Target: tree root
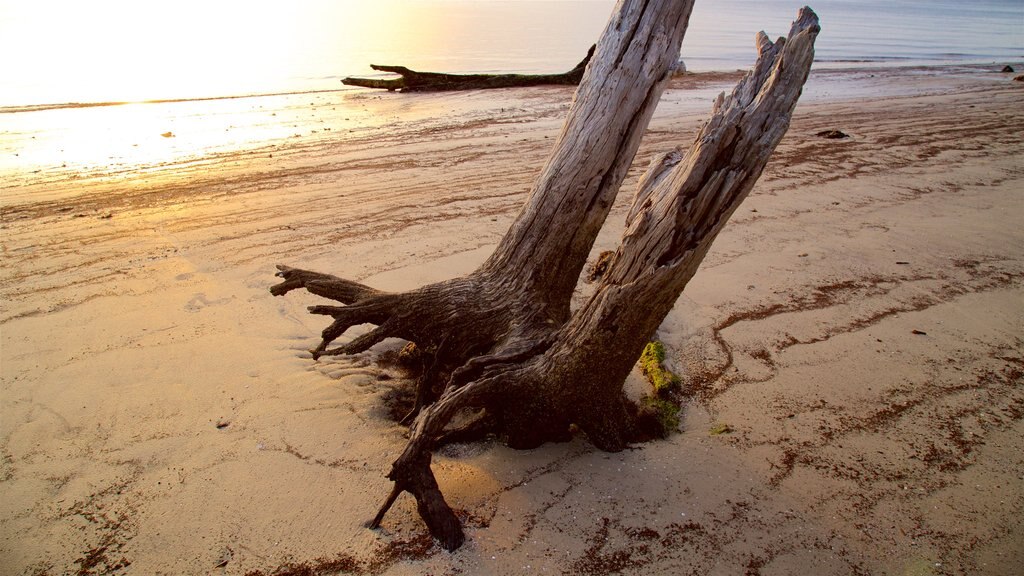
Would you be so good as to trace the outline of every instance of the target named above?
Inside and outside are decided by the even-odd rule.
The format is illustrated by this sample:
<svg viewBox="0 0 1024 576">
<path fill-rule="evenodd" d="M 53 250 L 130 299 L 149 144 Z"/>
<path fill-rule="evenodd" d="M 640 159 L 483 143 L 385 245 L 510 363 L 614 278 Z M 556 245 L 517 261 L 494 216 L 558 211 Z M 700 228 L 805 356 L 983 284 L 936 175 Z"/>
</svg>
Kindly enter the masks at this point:
<svg viewBox="0 0 1024 576">
<path fill-rule="evenodd" d="M 440 435 L 436 441 L 437 448 L 457 443 L 467 443 L 477 441 L 484 438 L 489 434 L 496 433 L 499 429 L 499 425 L 495 417 L 484 409 L 482 414 L 478 415 L 469 422 L 459 428 L 447 429 Z"/>
<path fill-rule="evenodd" d="M 308 307 L 309 313 L 333 316 L 334 322 L 322 331 L 322 342 L 311 351 L 314 359 L 327 355 L 355 354 L 366 350 L 391 335 L 395 328 L 390 316 L 399 301 L 397 296 L 379 291 L 359 283 L 320 273 L 278 265 L 277 276 L 285 280 L 269 289 L 273 295 L 280 296 L 298 288 L 304 288 L 311 293 L 337 301 L 348 305 L 343 307 L 321 305 Z M 329 345 L 351 327 L 363 323 L 378 324 L 377 328 L 341 347 L 328 349 Z"/>
<path fill-rule="evenodd" d="M 403 422 L 413 421 L 409 443 L 388 474 L 395 485 L 370 525 L 376 528 L 402 491 L 415 496 L 418 510 L 434 537 L 449 551 L 459 547 L 465 539 L 460 523 L 443 498 L 430 468 L 433 449 L 443 443 L 478 437 L 500 426 L 502 409 L 503 389 L 509 386 L 506 375 L 531 358 L 543 353 L 552 343 L 556 324 L 546 320 L 534 301 L 514 292 L 514 283 L 502 282 L 492 277 L 473 275 L 403 293 L 388 293 L 330 275 L 278 265 L 281 282 L 270 289 L 275 296 L 302 288 L 345 305 L 310 305 L 309 313 L 329 316 L 334 320 L 322 333 L 321 343 L 312 351 L 314 359 L 329 355 L 358 353 L 391 336 L 413 341 L 427 355 L 418 381 L 415 405 Z M 462 429 L 448 431 L 444 429 L 460 409 L 485 408 L 489 415 Z M 351 327 L 366 323 L 377 324 L 374 329 L 342 346 L 328 347 Z M 538 435 L 538 444 L 552 438 Z"/>
<path fill-rule="evenodd" d="M 459 410 L 484 402 L 506 383 L 500 377 L 477 381 L 457 389 L 451 389 L 435 403 L 423 409 L 413 425 L 409 441 L 403 453 L 394 463 L 388 476 L 394 483 L 393 489 L 370 525 L 372 529 L 380 526 L 380 522 L 402 491 L 408 492 L 416 498 L 418 511 L 434 538 L 438 540 L 445 549 L 452 551 L 461 546 L 465 538 L 460 522 L 441 494 L 430 466 L 433 450 L 444 435 L 444 428 Z"/>
<path fill-rule="evenodd" d="M 433 450 L 446 443 L 476 439 L 493 431 L 504 435 L 510 448 L 529 449 L 551 441 L 566 441 L 571 438 L 570 425 L 576 422 L 599 450 L 620 451 L 634 438 L 631 414 L 621 394 L 596 395 L 585 387 L 559 386 L 558 382 L 587 381 L 594 365 L 585 357 L 554 370 L 545 358 L 559 338 L 559 325 L 548 320 L 509 288 L 512 284 L 473 276 L 424 287 L 407 293 L 385 293 L 359 283 L 308 270 L 279 266 L 278 276 L 284 280 L 270 289 L 277 296 L 301 288 L 344 304 L 310 306 L 308 312 L 333 318 L 312 356 L 360 353 L 389 336 L 412 340 L 427 356 L 422 360 L 423 373 L 418 377 L 416 403 L 402 423 L 412 422 L 409 442 L 387 476 L 395 485 L 369 526 L 377 528 L 402 491 L 415 496 L 418 510 L 433 535 L 446 549 L 453 550 L 462 544 L 465 537 L 456 516 L 442 496 L 430 467 Z M 344 345 L 331 348 L 331 344 L 353 325 L 375 323 L 374 329 Z M 483 409 L 485 415 L 458 429 L 445 429 L 456 414 L 465 409 Z M 423 335 L 433 336 L 434 340 L 422 340 Z"/>
</svg>

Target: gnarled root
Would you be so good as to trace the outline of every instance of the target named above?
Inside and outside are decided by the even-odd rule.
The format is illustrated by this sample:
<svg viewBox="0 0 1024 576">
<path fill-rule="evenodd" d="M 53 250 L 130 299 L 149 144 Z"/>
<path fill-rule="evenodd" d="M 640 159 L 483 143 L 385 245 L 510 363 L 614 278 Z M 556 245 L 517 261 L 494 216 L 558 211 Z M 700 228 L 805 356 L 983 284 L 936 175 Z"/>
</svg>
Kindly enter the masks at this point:
<svg viewBox="0 0 1024 576">
<path fill-rule="evenodd" d="M 404 452 L 394 463 L 388 477 L 396 483 L 370 526 L 376 528 L 402 491 L 408 492 L 416 498 L 418 511 L 434 537 L 449 551 L 462 545 L 464 537 L 459 521 L 441 494 L 430 467 L 431 452 L 439 445 L 463 434 L 475 435 L 490 430 L 496 425 L 510 447 L 523 449 L 532 448 L 550 441 L 566 441 L 571 438 L 570 424 L 577 423 L 597 448 L 608 451 L 621 451 L 629 442 L 650 438 L 640 433 L 636 411 L 622 394 L 592 394 L 585 390 L 560 386 L 546 371 L 543 350 L 521 364 L 493 364 L 483 371 L 480 378 L 461 385 L 453 381 L 437 401 L 424 409 L 416 419 Z M 449 431 L 445 428 L 456 414 L 464 409 L 485 409 L 485 416 L 463 429 Z M 594 366 L 581 363 L 570 367 L 562 373 L 582 377 L 591 372 Z"/>
<path fill-rule="evenodd" d="M 418 349 L 431 352 L 437 357 L 439 374 L 461 366 L 470 358 L 488 352 L 508 331 L 511 324 L 530 323 L 527 307 L 501 282 L 476 274 L 426 286 L 409 292 L 391 293 L 380 291 L 356 282 L 321 273 L 279 265 L 277 276 L 285 280 L 271 288 L 272 295 L 283 295 L 295 289 L 304 288 L 314 294 L 340 302 L 345 306 L 327 305 L 310 306 L 310 313 L 330 316 L 335 320 L 322 332 L 322 341 L 313 352 L 314 357 L 360 353 L 390 336 L 416 342 Z M 333 348 L 327 347 L 351 327 L 365 323 L 376 324 L 376 328 L 344 345 Z"/>
<path fill-rule="evenodd" d="M 353 354 L 364 351 L 390 336 L 396 327 L 392 319 L 394 310 L 401 302 L 400 296 L 379 291 L 359 283 L 320 273 L 278 265 L 278 276 L 285 280 L 269 289 L 276 296 L 284 295 L 295 289 L 304 288 L 314 294 L 340 302 L 347 306 L 310 306 L 310 313 L 333 316 L 334 322 L 322 331 L 322 341 L 312 352 L 314 359 L 327 355 Z M 363 323 L 378 324 L 377 328 L 340 347 L 328 349 L 329 345 L 351 327 Z"/>
<path fill-rule="evenodd" d="M 427 525 L 431 534 L 446 550 L 453 551 L 461 546 L 465 539 L 460 522 L 445 500 L 430 469 L 431 451 L 426 448 L 410 452 L 413 445 L 411 441 L 406 451 L 394 464 L 388 478 L 394 481 L 394 485 L 387 499 L 369 526 L 372 530 L 378 528 L 386 513 L 403 491 L 408 491 L 415 497 L 419 514 Z"/>
<path fill-rule="evenodd" d="M 631 429 L 621 395 L 614 395 L 610 404 L 592 390 L 558 384 L 592 378 L 593 364 L 581 357 L 566 365 L 564 350 L 558 371 L 543 359 L 556 341 L 560 322 L 553 321 L 532 297 L 516 292 L 515 285 L 490 276 L 472 275 L 402 293 L 388 293 L 330 275 L 278 265 L 281 282 L 270 289 L 277 296 L 301 288 L 343 304 L 310 306 L 309 312 L 333 317 L 313 355 L 315 359 L 325 355 L 358 353 L 391 336 L 413 341 L 429 356 L 423 360 L 423 373 L 418 381 L 416 405 L 406 420 L 413 420 L 409 442 L 388 475 L 395 484 L 369 527 L 377 528 L 402 491 L 415 496 L 418 510 L 433 536 L 449 551 L 460 547 L 465 538 L 461 525 L 442 495 L 430 466 L 434 449 L 441 444 L 494 431 L 504 436 L 509 446 L 524 450 L 550 441 L 570 440 L 570 424 L 578 424 L 601 450 L 621 450 L 631 438 L 621 432 Z M 457 431 L 445 429 L 458 412 L 470 409 L 484 409 L 485 417 Z M 375 329 L 339 347 L 328 347 L 350 327 L 365 323 L 377 324 Z"/>
<path fill-rule="evenodd" d="M 631 439 L 631 415 L 620 392 L 596 394 L 596 389 L 559 384 L 594 379 L 594 363 L 585 356 L 572 357 L 564 350 L 558 354 L 557 370 L 546 356 L 556 341 L 560 325 L 538 308 L 537 301 L 516 292 L 513 284 L 491 277 L 473 275 L 398 294 L 379 291 L 359 283 L 311 271 L 278 266 L 282 281 L 270 290 L 278 296 L 300 287 L 343 304 L 311 306 L 309 312 L 333 317 L 314 353 L 315 358 L 325 355 L 358 353 L 390 336 L 415 341 L 418 348 L 432 355 L 423 361 L 424 371 L 418 382 L 416 405 L 406 420 L 414 419 L 408 444 L 387 475 L 395 484 L 369 527 L 377 528 L 402 491 L 415 496 L 418 510 L 433 536 L 449 551 L 460 547 L 465 537 L 459 521 L 443 497 L 431 469 L 432 451 L 440 444 L 494 431 L 504 436 L 509 446 L 525 450 L 550 441 L 565 441 L 571 439 L 570 424 L 577 424 L 599 449 L 615 451 L 623 449 Z M 485 417 L 462 429 L 446 430 L 455 414 L 468 409 L 484 409 Z M 344 345 L 330 348 L 331 343 L 352 326 L 365 323 L 377 324 L 374 329 Z"/>
<path fill-rule="evenodd" d="M 459 388 L 450 387 L 436 403 L 424 408 L 414 423 L 408 443 L 403 453 L 394 463 L 388 476 L 394 483 L 392 490 L 369 527 L 379 528 L 380 522 L 402 491 L 408 492 L 416 498 L 418 511 L 434 538 L 438 540 L 445 549 L 452 551 L 461 546 L 465 538 L 459 521 L 443 497 L 430 468 L 431 452 L 444 435 L 444 428 L 456 413 L 463 409 L 487 402 L 504 384 L 502 378 L 491 378 L 484 380 L 476 381 Z"/>
</svg>

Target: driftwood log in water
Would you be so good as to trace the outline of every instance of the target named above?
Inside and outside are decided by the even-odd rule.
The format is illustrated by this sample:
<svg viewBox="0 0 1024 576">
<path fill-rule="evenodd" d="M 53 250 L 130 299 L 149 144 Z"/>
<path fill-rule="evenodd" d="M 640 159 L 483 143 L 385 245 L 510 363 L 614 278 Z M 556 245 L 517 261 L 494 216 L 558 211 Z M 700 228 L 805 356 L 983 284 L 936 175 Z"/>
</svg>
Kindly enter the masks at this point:
<svg viewBox="0 0 1024 576">
<path fill-rule="evenodd" d="M 342 83 L 347 85 L 395 91 L 450 91 L 533 86 L 542 85 L 578 85 L 595 49 L 593 45 L 583 60 L 572 69 L 567 72 L 556 74 L 454 74 L 414 71 L 402 66 L 370 65 L 373 70 L 401 75 L 399 79 L 374 79 L 351 77 L 343 78 Z"/>
<path fill-rule="evenodd" d="M 333 317 L 312 356 L 360 353 L 391 336 L 408 340 L 433 359 L 419 383 L 408 444 L 387 475 L 395 484 L 370 526 L 378 527 L 397 497 L 410 492 L 432 535 L 451 551 L 465 541 L 460 522 L 445 500 L 431 469 L 432 451 L 449 436 L 466 430 L 449 426 L 458 413 L 481 418 L 477 431 L 495 431 L 510 447 L 524 449 L 570 438 L 574 429 L 582 431 L 596 448 L 612 452 L 659 434 L 657 415 L 624 398 L 623 383 L 642 351 L 695 272 L 722 227 L 751 190 L 786 130 L 812 63 L 819 20 L 809 8 L 802 9 L 787 38 L 757 37 L 758 62 L 729 95 L 719 95 L 710 117 L 688 150 L 678 149 L 659 155 L 639 180 L 622 238 L 590 300 L 573 310 L 570 306 L 577 282 L 674 67 L 694 0 L 620 0 L 580 83 L 563 128 L 519 215 L 492 255 L 479 269 L 465 276 L 400 293 L 390 293 L 327 274 L 279 266 L 281 282 L 270 289 L 277 296 L 300 288 L 342 304 L 312 306 L 309 312 Z M 372 323 L 378 327 L 337 347 L 328 347 L 352 326 Z"/>
</svg>

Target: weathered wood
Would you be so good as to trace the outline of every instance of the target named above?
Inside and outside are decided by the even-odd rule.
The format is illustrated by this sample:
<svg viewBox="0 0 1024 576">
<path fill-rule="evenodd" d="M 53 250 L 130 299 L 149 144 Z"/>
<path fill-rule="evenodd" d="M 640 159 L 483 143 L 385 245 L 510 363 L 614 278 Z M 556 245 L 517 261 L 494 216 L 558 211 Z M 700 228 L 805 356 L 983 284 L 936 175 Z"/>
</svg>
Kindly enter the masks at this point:
<svg viewBox="0 0 1024 576">
<path fill-rule="evenodd" d="M 659 156 L 639 182 L 622 240 L 591 299 L 571 315 L 568 301 L 674 65 L 692 6 L 691 0 L 621 0 L 582 79 L 562 131 L 524 207 L 490 259 L 471 275 L 400 294 L 390 294 L 328 275 L 280 266 L 283 282 L 271 289 L 277 296 L 299 287 L 341 302 L 346 306 L 315 306 L 309 311 L 334 317 L 314 355 L 361 352 L 389 335 L 407 339 L 435 355 L 431 377 L 420 380 L 417 413 L 405 451 L 395 462 L 388 477 L 396 483 L 373 523 L 378 526 L 401 491 L 412 494 L 431 533 L 448 549 L 457 548 L 465 540 L 459 522 L 442 495 L 430 467 L 432 449 L 446 436 L 446 426 L 460 410 L 483 408 L 511 447 L 526 448 L 569 438 L 570 424 L 580 427 L 597 448 L 614 451 L 647 436 L 634 407 L 623 398 L 622 384 L 647 342 L 695 272 L 718 232 L 749 192 L 785 131 L 813 59 L 813 46 L 818 30 L 817 18 L 809 8 L 802 9 L 787 39 L 772 43 L 763 33 L 757 37 L 758 61 L 729 97 L 719 96 L 711 117 L 688 152 L 675 151 Z M 379 327 L 339 348 L 327 347 L 350 327 L 368 321 Z"/>
<path fill-rule="evenodd" d="M 571 297 L 595 240 L 609 212 L 678 59 L 681 42 L 687 28 L 693 1 L 650 0 L 621 2 L 604 30 L 595 54 L 574 98 L 561 132 L 523 208 L 483 269 L 493 271 L 513 271 L 522 290 L 536 292 L 538 302 L 550 310 L 550 316 L 560 324 L 567 318 Z"/>
<path fill-rule="evenodd" d="M 564 381 L 575 381 L 588 376 L 597 364 L 606 377 L 591 380 L 585 394 L 617 403 L 625 377 L 699 266 L 715 238 L 752 188 L 787 129 L 813 60 L 813 47 L 819 28 L 817 16 L 808 8 L 802 9 L 787 38 L 771 43 L 763 33 L 758 37 L 759 57 L 755 67 L 728 96 L 720 96 L 714 107 L 713 115 L 685 154 L 674 151 L 655 160 L 639 184 L 621 242 L 593 297 L 563 326 L 554 343 L 538 360 L 537 375 L 557 372 Z M 624 445 L 630 428 L 607 422 L 607 411 L 595 410 L 581 397 L 575 404 L 585 406 L 575 423 L 610 450 Z"/>
<path fill-rule="evenodd" d="M 584 59 L 572 69 L 564 73 L 552 74 L 455 74 L 415 71 L 403 66 L 371 65 L 373 70 L 398 74 L 400 78 L 386 79 L 373 79 L 353 77 L 345 77 L 341 82 L 346 85 L 406 92 L 451 91 L 535 86 L 542 85 L 577 85 L 582 78 L 584 71 L 594 52 L 595 47 L 591 47 Z"/>
</svg>

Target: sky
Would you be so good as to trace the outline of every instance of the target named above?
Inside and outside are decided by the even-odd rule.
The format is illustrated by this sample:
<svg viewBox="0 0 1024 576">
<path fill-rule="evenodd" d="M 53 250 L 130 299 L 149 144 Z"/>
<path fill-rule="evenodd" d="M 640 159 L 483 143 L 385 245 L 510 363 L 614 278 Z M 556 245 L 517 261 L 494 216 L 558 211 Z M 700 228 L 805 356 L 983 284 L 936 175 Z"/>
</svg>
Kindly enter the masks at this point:
<svg viewBox="0 0 1024 576">
<path fill-rule="evenodd" d="M 284 67 L 291 55 L 287 47 L 294 44 L 301 32 L 289 16 L 289 2 L 258 2 L 179 0 L 168 2 L 105 0 L 75 2 L 46 0 L 33 0 L 24 2 L 4 1 L 0 6 L 0 53 L 17 57 L 5 57 L 1 65 L 3 77 L 21 80 L 23 84 L 49 82 L 49 78 L 59 75 L 59 82 L 72 85 L 105 84 L 107 94 L 130 100 L 146 96 L 150 86 L 163 84 L 165 78 L 188 76 L 195 84 L 216 85 L 227 76 L 267 73 Z M 253 58 L 231 58 L 232 52 L 245 49 Z M 231 60 L 230 71 L 218 64 Z"/>
<path fill-rule="evenodd" d="M 78 102 L 131 101 L 161 98 L 185 98 L 282 90 L 294 75 L 351 71 L 353 66 L 345 57 L 364 58 L 365 52 L 380 54 L 382 46 L 402 54 L 402 45 L 446 43 L 445 34 L 464 33 L 473 22 L 454 22 L 449 13 L 422 7 L 437 4 L 410 0 L 173 0 L 22 0 L 0 0 L 0 53 L 19 56 L 0 60 L 0 69 L 7 94 L 0 94 L 0 105 Z M 612 0 L 590 0 L 591 4 L 613 5 Z M 472 0 L 486 4 L 492 0 Z"/>
</svg>

